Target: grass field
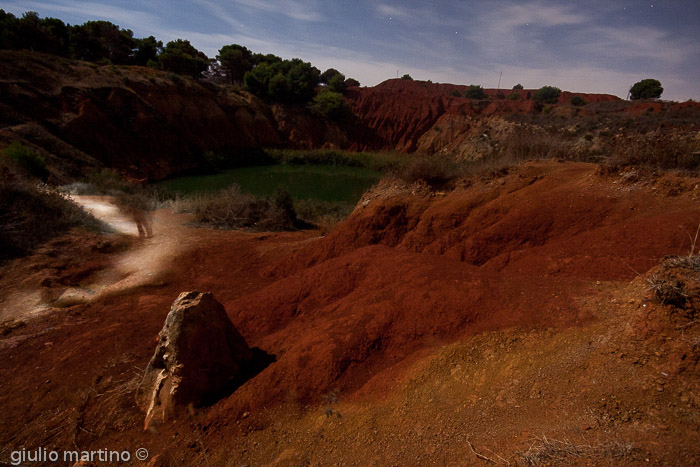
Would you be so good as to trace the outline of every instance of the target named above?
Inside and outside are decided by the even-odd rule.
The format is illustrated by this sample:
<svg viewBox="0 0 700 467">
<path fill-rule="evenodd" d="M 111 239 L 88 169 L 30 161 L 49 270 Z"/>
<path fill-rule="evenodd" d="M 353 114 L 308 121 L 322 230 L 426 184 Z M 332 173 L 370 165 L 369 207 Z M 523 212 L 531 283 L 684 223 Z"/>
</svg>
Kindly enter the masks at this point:
<svg viewBox="0 0 700 467">
<path fill-rule="evenodd" d="M 159 186 L 171 191 L 182 194 L 204 193 L 221 190 L 233 184 L 237 184 L 246 192 L 263 197 L 272 195 L 278 187 L 288 191 L 294 200 L 315 200 L 331 202 L 357 202 L 365 191 L 380 179 L 381 174 L 376 171 L 364 168 L 333 165 L 305 165 L 281 164 L 263 166 L 247 167 L 228 170 L 212 175 L 185 176 L 160 182 Z"/>
</svg>

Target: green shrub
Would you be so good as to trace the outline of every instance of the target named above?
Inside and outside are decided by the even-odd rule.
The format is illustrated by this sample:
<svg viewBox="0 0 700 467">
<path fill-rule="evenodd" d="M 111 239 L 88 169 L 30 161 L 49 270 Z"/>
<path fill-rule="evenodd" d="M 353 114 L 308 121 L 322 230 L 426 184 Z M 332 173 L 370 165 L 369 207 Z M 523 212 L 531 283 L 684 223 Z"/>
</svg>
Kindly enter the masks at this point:
<svg viewBox="0 0 700 467">
<path fill-rule="evenodd" d="M 349 118 L 352 114 L 349 106 L 346 100 L 341 93 L 332 91 L 327 89 L 323 89 L 314 97 L 310 107 L 312 112 L 320 116 L 331 120 L 340 121 Z"/>
<path fill-rule="evenodd" d="M 629 91 L 631 100 L 649 99 L 658 98 L 662 95 L 664 89 L 659 81 L 655 79 L 644 79 L 634 84 Z"/>
<path fill-rule="evenodd" d="M 468 89 L 465 91 L 464 95 L 466 98 L 478 100 L 482 100 L 487 98 L 486 93 L 480 85 L 470 85 Z"/>
<path fill-rule="evenodd" d="M 413 80 L 413 79 L 409 74 L 405 74 L 400 78 L 403 80 Z"/>
<path fill-rule="evenodd" d="M 580 96 L 573 96 L 570 101 L 571 105 L 576 106 L 584 106 L 588 103 Z"/>
<path fill-rule="evenodd" d="M 561 90 L 558 88 L 550 86 L 543 86 L 533 95 L 532 99 L 538 102 L 548 104 L 553 104 L 558 102 L 559 97 L 561 94 Z"/>
<path fill-rule="evenodd" d="M 29 148 L 16 141 L 3 150 L 3 154 L 8 164 L 24 174 L 44 180 L 48 177 L 49 173 L 46 164 L 45 158 L 41 155 Z"/>
<path fill-rule="evenodd" d="M 520 97 L 520 93 L 514 92 L 510 94 L 507 97 L 508 100 L 520 100 L 521 96 Z"/>
<path fill-rule="evenodd" d="M 168 42 L 157 59 L 161 69 L 179 74 L 185 74 L 197 78 L 209 67 L 209 60 L 205 54 L 193 47 L 188 40 L 177 39 L 177 40 Z"/>
<path fill-rule="evenodd" d="M 512 87 L 514 88 L 511 89 L 516 90 L 521 90 L 523 89 L 523 85 L 519 83 Z"/>
</svg>

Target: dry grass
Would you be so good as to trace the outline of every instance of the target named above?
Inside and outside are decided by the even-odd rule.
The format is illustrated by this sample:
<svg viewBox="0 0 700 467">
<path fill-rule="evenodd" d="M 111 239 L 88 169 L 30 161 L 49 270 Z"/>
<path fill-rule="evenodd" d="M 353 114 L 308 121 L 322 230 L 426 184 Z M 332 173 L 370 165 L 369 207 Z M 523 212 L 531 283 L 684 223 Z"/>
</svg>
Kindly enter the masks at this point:
<svg viewBox="0 0 700 467">
<path fill-rule="evenodd" d="M 661 304 L 666 304 L 681 308 L 684 307 L 690 297 L 683 281 L 676 279 L 668 279 L 655 274 L 654 274 L 649 278 L 647 280 L 648 286 L 648 290 L 652 291 Z"/>
<path fill-rule="evenodd" d="M 697 170 L 700 166 L 700 158 L 696 155 L 700 148 L 697 138 L 691 131 L 674 130 L 660 131 L 644 134 L 621 135 L 610 139 L 607 152 L 608 164 L 614 167 L 627 166 L 643 166 L 664 169 L 678 169 L 688 171 Z"/>
<path fill-rule="evenodd" d="M 653 274 L 647 279 L 648 289 L 653 292 L 654 296 L 661 304 L 668 305 L 681 309 L 688 308 L 691 315 L 695 313 L 696 304 L 700 299 L 700 291 L 698 287 L 700 280 L 700 255 L 692 255 L 685 256 L 677 256 L 667 257 L 661 264 L 659 272 Z"/>
<path fill-rule="evenodd" d="M 234 185 L 214 194 L 199 194 L 186 197 L 179 197 L 171 202 L 171 208 L 176 212 L 188 212 L 194 214 L 195 221 L 215 228 L 224 229 L 249 228 L 268 231 L 293 230 L 297 227 L 296 213 L 287 192 L 279 191 L 271 200 L 257 198 L 252 195 L 242 192 L 238 185 Z"/>
<path fill-rule="evenodd" d="M 463 164 L 459 164 L 448 158 L 437 155 L 419 154 L 407 155 L 404 161 L 397 167 L 393 169 L 392 175 L 400 179 L 409 184 L 421 181 L 434 188 L 442 188 L 447 187 L 458 178 L 463 175 Z"/>
<path fill-rule="evenodd" d="M 499 149 L 498 158 L 511 164 L 533 159 L 563 159 L 570 158 L 573 152 L 574 140 L 556 132 L 548 131 L 538 127 L 519 126 L 513 132 L 509 133 L 501 143 Z"/>
<path fill-rule="evenodd" d="M 28 253 L 39 244 L 67 230 L 72 227 L 81 225 L 94 229 L 100 229 L 105 228 L 102 224 L 63 194 L 51 189 L 45 185 L 37 185 L 17 180 L 0 180 L 0 260 L 24 255 Z"/>
<path fill-rule="evenodd" d="M 585 460 L 604 459 L 610 459 L 619 462 L 631 461 L 634 457 L 636 450 L 631 443 L 612 442 L 598 445 L 588 444 L 576 444 L 566 439 L 561 440 L 551 439 L 543 435 L 541 438 L 537 437 L 533 439 L 530 448 L 523 453 L 517 454 L 518 462 L 524 465 L 531 466 L 559 464 L 564 465 Z"/>
</svg>

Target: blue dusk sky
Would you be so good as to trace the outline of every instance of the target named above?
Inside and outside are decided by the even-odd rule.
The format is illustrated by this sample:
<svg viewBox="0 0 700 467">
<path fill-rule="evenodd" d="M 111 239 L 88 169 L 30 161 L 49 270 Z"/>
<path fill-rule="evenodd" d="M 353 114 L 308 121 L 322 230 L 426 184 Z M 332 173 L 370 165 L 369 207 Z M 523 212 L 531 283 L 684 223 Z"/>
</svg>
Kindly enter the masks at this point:
<svg viewBox="0 0 700 467">
<path fill-rule="evenodd" d="M 502 71 L 501 88 L 508 89 L 519 82 L 529 89 L 551 84 L 565 90 L 613 94 L 625 98 L 631 85 L 643 78 L 658 78 L 665 89 L 662 98 L 673 100 L 700 99 L 700 0 L 595 0 L 585 1 L 521 0 L 462 1 L 270 0 L 111 0 L 0 0 L 0 8 L 19 16 L 27 10 L 37 11 L 41 17 L 57 17 L 70 24 L 80 24 L 89 20 L 107 20 L 133 31 L 136 37 L 154 36 L 164 42 L 179 38 L 186 39 L 213 59 L 224 44 L 242 44 L 254 52 L 275 54 L 287 59 L 297 57 L 310 62 L 322 71 L 332 67 L 368 86 L 408 73 L 415 79 L 462 84 L 479 84 L 488 88 L 496 88 Z"/>
</svg>

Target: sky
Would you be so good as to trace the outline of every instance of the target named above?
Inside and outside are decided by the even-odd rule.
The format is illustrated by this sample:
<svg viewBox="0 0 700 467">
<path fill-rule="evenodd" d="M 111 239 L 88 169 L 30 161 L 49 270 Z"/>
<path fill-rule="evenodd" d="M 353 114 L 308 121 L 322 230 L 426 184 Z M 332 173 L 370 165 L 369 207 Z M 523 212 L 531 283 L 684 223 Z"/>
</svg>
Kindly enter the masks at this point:
<svg viewBox="0 0 700 467">
<path fill-rule="evenodd" d="M 700 100 L 700 0 L 567 0 L 451 0 L 373 0 L 89 0 L 0 0 L 0 8 L 19 16 L 26 11 L 37 11 L 41 17 L 55 17 L 73 25 L 90 20 L 106 20 L 133 31 L 136 37 L 154 36 L 165 43 L 178 38 L 186 39 L 213 59 L 224 44 L 240 44 L 257 53 L 272 53 L 286 59 L 301 58 L 323 71 L 333 67 L 367 87 L 407 73 L 415 79 L 458 84 L 479 84 L 486 88 L 510 88 L 519 83 L 526 88 L 537 88 L 548 85 L 575 92 L 606 93 L 626 98 L 630 87 L 640 79 L 653 78 L 660 80 L 665 90 L 662 98 L 675 101 Z"/>
</svg>

